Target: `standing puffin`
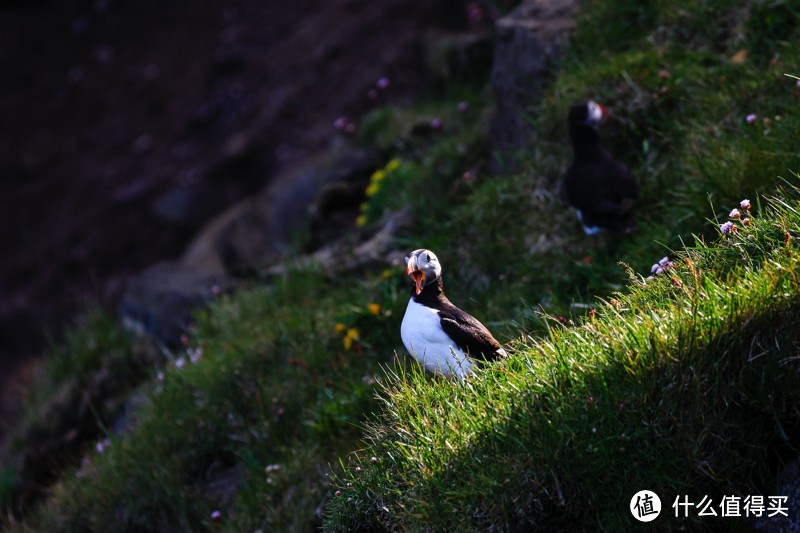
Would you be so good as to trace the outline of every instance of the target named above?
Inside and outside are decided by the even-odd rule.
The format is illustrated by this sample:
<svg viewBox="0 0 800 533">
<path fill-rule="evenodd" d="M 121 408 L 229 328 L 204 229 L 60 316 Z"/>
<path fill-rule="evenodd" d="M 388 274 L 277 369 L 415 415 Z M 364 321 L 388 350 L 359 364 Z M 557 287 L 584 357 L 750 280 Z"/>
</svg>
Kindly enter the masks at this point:
<svg viewBox="0 0 800 533">
<path fill-rule="evenodd" d="M 636 179 L 625 164 L 613 158 L 609 152 L 603 147 L 596 128 L 605 123 L 609 115 L 608 110 L 602 105 L 591 100 L 574 106 L 569 110 L 568 120 L 569 132 L 574 152 L 573 162 L 565 174 L 561 189 L 561 197 L 567 204 L 576 209 L 578 218 L 587 235 L 594 236 L 604 231 L 629 233 L 635 230 L 631 212 L 635 200 L 638 196 L 639 188 Z"/>
<path fill-rule="evenodd" d="M 427 370 L 447 376 L 462 378 L 470 372 L 477 358 L 489 361 L 506 355 L 505 351 L 484 325 L 467 313 L 453 305 L 444 294 L 440 263 L 434 253 L 425 249 L 419 249 L 412 252 L 406 257 L 407 273 L 415 283 L 401 326 L 401 337 L 407 350 Z"/>
</svg>

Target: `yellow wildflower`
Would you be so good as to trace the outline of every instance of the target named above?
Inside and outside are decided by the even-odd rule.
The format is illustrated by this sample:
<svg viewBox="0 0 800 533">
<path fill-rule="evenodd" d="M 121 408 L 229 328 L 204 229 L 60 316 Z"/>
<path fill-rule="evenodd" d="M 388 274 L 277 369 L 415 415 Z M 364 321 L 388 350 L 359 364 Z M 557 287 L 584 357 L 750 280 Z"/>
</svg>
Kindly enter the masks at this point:
<svg viewBox="0 0 800 533">
<path fill-rule="evenodd" d="M 356 221 L 356 225 L 357 227 L 361 227 L 365 226 L 367 221 L 366 216 L 362 214 L 357 217 Z"/>
<path fill-rule="evenodd" d="M 366 195 L 369 197 L 374 196 L 379 190 L 379 183 L 375 182 L 369 185 L 366 190 Z"/>
<path fill-rule="evenodd" d="M 371 176 L 371 180 L 374 184 L 381 181 L 385 178 L 386 174 L 383 170 L 376 170 Z"/>
<path fill-rule="evenodd" d="M 375 303 L 371 303 L 367 305 L 369 312 L 377 316 L 380 312 L 381 311 L 381 307 L 379 304 Z"/>
<path fill-rule="evenodd" d="M 343 345 L 346 350 L 350 350 L 354 341 L 359 339 L 359 330 L 356 328 L 349 328 L 343 340 Z"/>
<path fill-rule="evenodd" d="M 346 328 L 345 324 L 341 323 L 336 323 L 334 326 L 334 331 L 339 334 L 343 333 L 346 329 Z"/>
<path fill-rule="evenodd" d="M 401 161 L 399 159 L 395 158 L 388 162 L 386 166 L 386 170 L 390 172 L 396 169 L 401 165 Z"/>
<path fill-rule="evenodd" d="M 366 203 L 362 203 L 359 207 L 359 209 L 362 213 L 366 211 L 368 208 L 368 204 Z"/>
<path fill-rule="evenodd" d="M 393 270 L 389 269 L 384 269 L 381 274 L 382 278 L 384 279 L 388 279 L 393 278 L 395 274 Z"/>
</svg>

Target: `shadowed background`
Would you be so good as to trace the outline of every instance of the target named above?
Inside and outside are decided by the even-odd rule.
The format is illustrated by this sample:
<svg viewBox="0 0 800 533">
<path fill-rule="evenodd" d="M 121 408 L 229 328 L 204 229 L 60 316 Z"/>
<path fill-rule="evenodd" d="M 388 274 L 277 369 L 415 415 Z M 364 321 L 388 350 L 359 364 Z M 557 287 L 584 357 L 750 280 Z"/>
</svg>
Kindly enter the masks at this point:
<svg viewBox="0 0 800 533">
<path fill-rule="evenodd" d="M 393 84 L 385 99 L 400 101 L 418 90 L 424 78 L 422 42 L 431 28 L 464 25 L 464 12 L 445 0 L 420 2 L 339 0 L 310 0 L 175 2 L 98 0 L 58 2 L 13 2 L 0 5 L 0 66 L 0 250 L 0 344 L 1 414 L 10 408 L 14 371 L 42 349 L 45 329 L 55 335 L 84 301 L 96 300 L 115 305 L 129 276 L 160 259 L 176 258 L 204 222 L 236 201 L 265 187 L 277 172 L 302 162 L 332 141 L 333 124 L 338 116 L 357 116 L 377 104 L 366 95 L 377 79 L 387 75 Z"/>
</svg>

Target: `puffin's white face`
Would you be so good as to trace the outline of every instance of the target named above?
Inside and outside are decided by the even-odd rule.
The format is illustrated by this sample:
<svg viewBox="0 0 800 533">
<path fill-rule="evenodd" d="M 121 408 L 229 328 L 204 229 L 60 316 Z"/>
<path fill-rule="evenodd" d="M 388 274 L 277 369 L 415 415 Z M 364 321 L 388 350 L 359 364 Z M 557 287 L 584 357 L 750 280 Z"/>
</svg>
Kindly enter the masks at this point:
<svg viewBox="0 0 800 533">
<path fill-rule="evenodd" d="M 608 110 L 603 105 L 590 100 L 587 103 L 587 114 L 586 123 L 593 127 L 604 124 L 608 118 L 609 114 Z"/>
<path fill-rule="evenodd" d="M 424 286 L 435 281 L 441 274 L 441 268 L 438 259 L 434 253 L 425 249 L 419 249 L 410 253 L 405 259 L 407 267 L 407 273 L 414 281 L 416 288 L 416 295 L 420 294 Z"/>
</svg>

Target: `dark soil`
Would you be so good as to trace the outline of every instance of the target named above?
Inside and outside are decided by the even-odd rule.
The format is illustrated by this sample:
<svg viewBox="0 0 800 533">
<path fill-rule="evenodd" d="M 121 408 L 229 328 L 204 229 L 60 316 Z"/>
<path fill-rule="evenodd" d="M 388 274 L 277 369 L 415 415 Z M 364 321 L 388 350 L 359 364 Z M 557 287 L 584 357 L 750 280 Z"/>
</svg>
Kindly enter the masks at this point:
<svg viewBox="0 0 800 533">
<path fill-rule="evenodd" d="M 388 76 L 392 83 L 383 102 L 397 102 L 425 87 L 422 43 L 429 28 L 464 24 L 464 3 L 456 0 L 403 1 L 399 0 L 289 0 L 255 1 L 61 0 L 0 4 L 0 241 L 0 417 L 10 409 L 10 396 L 22 363 L 41 354 L 45 328 L 56 334 L 85 301 L 99 301 L 112 306 L 129 276 L 155 261 L 178 256 L 203 222 L 238 199 L 263 187 L 280 168 L 298 163 L 331 141 L 334 119 L 343 115 L 356 118 L 375 104 L 366 96 L 379 77 Z"/>
</svg>

